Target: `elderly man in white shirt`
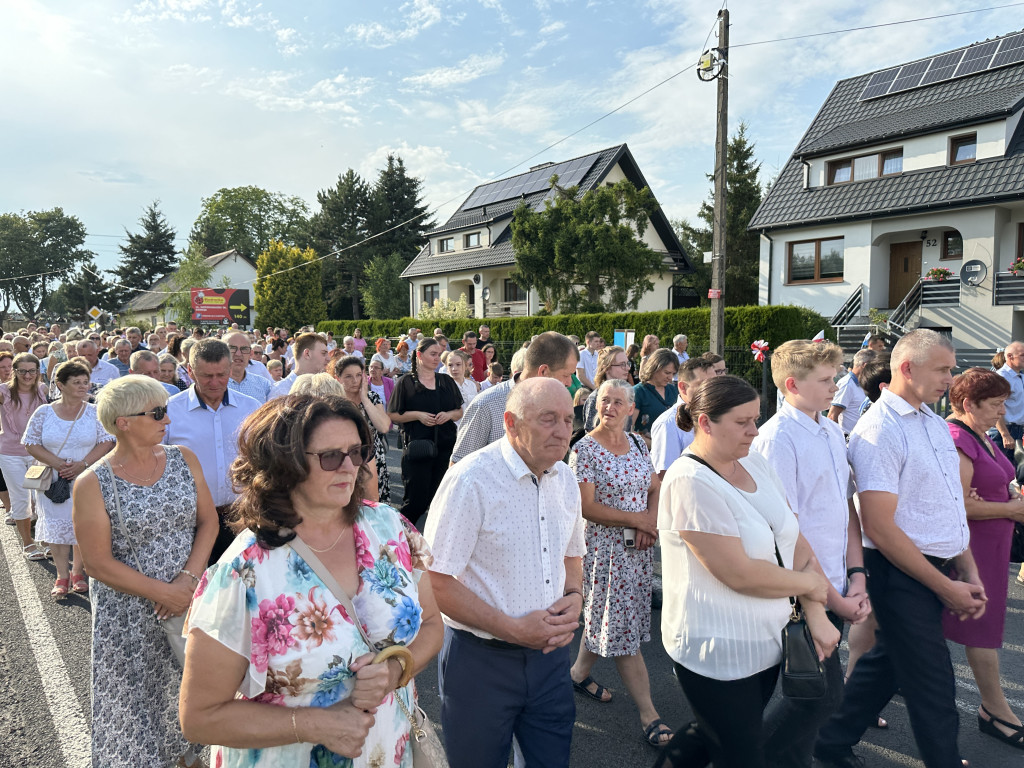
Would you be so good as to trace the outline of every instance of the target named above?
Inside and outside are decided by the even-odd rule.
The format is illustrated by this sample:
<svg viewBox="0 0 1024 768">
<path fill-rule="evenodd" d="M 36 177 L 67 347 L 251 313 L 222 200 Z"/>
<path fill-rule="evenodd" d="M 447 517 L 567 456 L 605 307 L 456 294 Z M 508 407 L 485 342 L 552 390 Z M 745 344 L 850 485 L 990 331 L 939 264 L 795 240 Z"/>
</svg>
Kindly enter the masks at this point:
<svg viewBox="0 0 1024 768">
<path fill-rule="evenodd" d="M 898 688 L 903 695 L 920 756 L 927 768 L 961 768 L 957 738 L 959 726 L 954 673 L 942 626 L 944 608 L 967 620 L 982 616 L 987 598 L 971 553 L 957 451 L 945 421 L 927 406 L 941 398 L 951 383 L 956 357 L 951 341 L 931 329 L 918 329 L 902 337 L 891 352 L 892 383 L 859 421 L 850 439 L 849 456 L 857 484 L 864 535 L 864 562 L 870 576 L 868 588 L 879 629 L 875 646 L 859 659 L 846 686 L 841 707 L 820 730 L 813 754 L 825 768 L 857 768 L 865 763 L 851 750 Z"/>
<path fill-rule="evenodd" d="M 215 503 L 220 521 L 220 531 L 209 561 L 212 566 L 233 540 L 235 535 L 226 526 L 230 506 L 237 497 L 229 476 L 230 467 L 237 454 L 238 431 L 243 421 L 262 404 L 252 398 L 228 389 L 230 354 L 227 345 L 214 337 L 197 342 L 190 350 L 188 372 L 195 384 L 167 400 L 167 408 L 170 421 L 164 436 L 164 444 L 185 445 L 196 454 Z"/>
<path fill-rule="evenodd" d="M 660 478 L 664 478 L 665 473 L 671 465 L 693 441 L 693 431 L 683 431 L 677 424 L 678 409 L 689 401 L 689 393 L 699 382 L 715 376 L 715 364 L 708 358 L 699 357 L 687 360 L 678 370 L 678 386 L 679 396 L 677 402 L 658 417 L 652 425 L 651 434 L 651 461 Z"/>
<path fill-rule="evenodd" d="M 568 766 L 575 713 L 569 648 L 582 606 L 582 557 L 585 547 L 579 488 L 571 471 L 561 460 L 568 448 L 573 418 L 572 402 L 563 383 L 545 377 L 521 381 L 509 396 L 505 414 L 506 436 L 469 456 L 447 472 L 432 504 L 425 533 L 432 549 L 431 584 L 446 625 L 444 645 L 438 662 L 446 750 L 451 768 L 505 768 L 514 736 L 527 766 Z"/>
<path fill-rule="evenodd" d="M 78 342 L 76 349 L 78 355 L 86 358 L 92 370 L 90 378 L 91 388 L 93 392 L 97 391 L 112 380 L 119 378 L 121 374 L 117 367 L 107 361 L 100 359 L 97 344 L 91 340 L 83 340 Z"/>
</svg>

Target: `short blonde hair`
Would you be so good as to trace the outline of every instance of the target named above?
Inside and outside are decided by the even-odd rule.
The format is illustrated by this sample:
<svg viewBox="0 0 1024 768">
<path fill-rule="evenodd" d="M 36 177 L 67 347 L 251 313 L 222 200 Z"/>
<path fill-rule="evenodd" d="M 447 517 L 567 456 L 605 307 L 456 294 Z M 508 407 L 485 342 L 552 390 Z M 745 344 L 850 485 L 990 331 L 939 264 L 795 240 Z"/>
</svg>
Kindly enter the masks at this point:
<svg viewBox="0 0 1024 768">
<path fill-rule="evenodd" d="M 320 397 L 331 395 L 345 397 L 345 390 L 341 383 L 334 378 L 330 373 L 322 372 L 314 374 L 299 375 L 288 394 L 293 395 L 310 395 Z"/>
<path fill-rule="evenodd" d="M 117 418 L 143 412 L 155 406 L 167 404 L 168 394 L 161 383 L 151 377 L 135 374 L 131 374 L 113 380 L 104 386 L 97 395 L 97 414 L 101 423 L 108 432 L 114 435 L 119 433 L 116 423 Z"/>
<path fill-rule="evenodd" d="M 776 349 L 771 357 L 771 369 L 773 382 L 780 391 L 786 393 L 785 380 L 790 377 L 800 380 L 808 376 L 820 365 L 828 365 L 836 369 L 842 363 L 843 355 L 842 349 L 834 343 L 828 341 L 814 342 L 804 339 L 786 341 Z"/>
</svg>

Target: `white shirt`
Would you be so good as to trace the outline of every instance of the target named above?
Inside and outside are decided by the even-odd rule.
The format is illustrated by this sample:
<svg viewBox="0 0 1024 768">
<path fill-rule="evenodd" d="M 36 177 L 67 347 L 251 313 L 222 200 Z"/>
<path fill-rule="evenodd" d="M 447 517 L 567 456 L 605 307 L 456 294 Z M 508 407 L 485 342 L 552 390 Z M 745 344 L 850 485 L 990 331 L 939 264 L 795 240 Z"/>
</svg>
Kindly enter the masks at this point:
<svg viewBox="0 0 1024 768">
<path fill-rule="evenodd" d="M 260 376 L 273 382 L 273 378 L 266 366 L 262 361 L 250 360 L 247 366 L 247 373 Z"/>
<path fill-rule="evenodd" d="M 90 377 L 91 384 L 95 385 L 94 389 L 100 389 L 111 381 L 121 376 L 119 369 L 112 364 L 102 359 L 98 359 L 96 366 L 92 370 Z"/>
<path fill-rule="evenodd" d="M 539 478 L 534 476 L 505 436 L 448 469 L 430 507 L 425 533 L 434 558 L 431 570 L 454 577 L 484 602 L 514 619 L 537 610 L 544 610 L 564 596 L 566 557 L 582 557 L 585 551 L 584 529 L 579 488 L 572 471 L 560 460 Z M 488 638 L 493 636 L 476 627 L 468 626 L 443 615 L 444 624 Z"/>
<path fill-rule="evenodd" d="M 1005 423 L 1024 425 L 1024 376 L 1005 363 L 998 371 L 999 375 L 1003 376 L 1011 386 L 1011 393 L 1005 402 Z"/>
<path fill-rule="evenodd" d="M 594 351 L 584 348 L 580 353 L 580 359 L 577 368 L 582 370 L 592 384 L 596 375 L 599 354 L 598 351 Z"/>
<path fill-rule="evenodd" d="M 762 455 L 753 452 L 739 461 L 758 485 L 755 494 L 740 491 L 698 462 L 682 457 L 668 469 L 661 489 L 658 522 L 662 551 L 664 594 L 662 613 L 662 641 L 670 657 L 690 671 L 718 680 L 737 680 L 764 670 L 781 661 L 781 631 L 789 619 L 790 605 L 788 598 L 759 598 L 735 592 L 712 575 L 693 554 L 678 532 L 684 530 L 739 538 L 747 557 L 777 564 L 775 550 L 776 540 L 784 564 L 791 569 L 800 526 L 786 503 L 783 485 Z"/>
<path fill-rule="evenodd" d="M 827 578 L 841 595 L 846 591 L 846 553 L 848 540 L 849 500 L 853 494 L 845 437 L 839 425 L 819 414 L 817 422 L 786 401 L 780 410 L 762 426 L 751 447 L 766 458 L 782 482 L 789 505 L 798 518 L 800 530 L 811 546 Z"/>
<path fill-rule="evenodd" d="M 654 422 L 651 429 L 651 460 L 655 470 L 659 472 L 667 470 L 692 442 L 694 438 L 693 431 L 684 431 L 678 427 L 676 420 L 678 410 L 682 405 L 682 400 L 664 411 Z"/>
<path fill-rule="evenodd" d="M 401 367 L 401 362 L 393 352 L 390 352 L 386 360 L 380 353 L 375 353 L 371 358 L 370 362 L 375 360 L 380 362 L 385 373 L 396 370 Z"/>
<path fill-rule="evenodd" d="M 482 390 L 478 390 L 476 383 L 472 378 L 466 378 L 461 385 L 458 385 L 463 401 L 463 412 Z M 454 423 L 460 424 L 461 418 Z"/>
<path fill-rule="evenodd" d="M 889 389 L 885 389 L 874 405 L 864 414 L 850 438 L 849 457 L 859 492 L 880 491 L 898 495 L 894 522 L 914 543 L 923 554 L 943 558 L 956 557 L 968 547 L 969 536 L 959 471 L 958 454 L 945 421 L 926 406 L 916 409 Z M 873 543 L 865 536 L 863 545 L 875 548 Z"/>
<path fill-rule="evenodd" d="M 866 396 L 855 375 L 851 371 L 837 382 L 838 389 L 833 398 L 832 405 L 843 409 L 839 415 L 839 424 L 845 435 L 849 435 L 853 430 L 860 416 L 860 409 Z"/>
<path fill-rule="evenodd" d="M 268 396 L 267 401 L 288 395 L 297 377 L 296 373 L 294 370 L 279 381 L 274 384 Z"/>
<path fill-rule="evenodd" d="M 229 478 L 229 467 L 237 455 L 238 429 L 247 416 L 262 404 L 252 398 L 230 389 L 226 390 L 221 404 L 215 411 L 198 398 L 194 385 L 169 399 L 167 406 L 170 421 L 163 440 L 165 444 L 186 446 L 196 454 L 216 506 L 222 506 L 235 500 L 236 496 Z"/>
</svg>

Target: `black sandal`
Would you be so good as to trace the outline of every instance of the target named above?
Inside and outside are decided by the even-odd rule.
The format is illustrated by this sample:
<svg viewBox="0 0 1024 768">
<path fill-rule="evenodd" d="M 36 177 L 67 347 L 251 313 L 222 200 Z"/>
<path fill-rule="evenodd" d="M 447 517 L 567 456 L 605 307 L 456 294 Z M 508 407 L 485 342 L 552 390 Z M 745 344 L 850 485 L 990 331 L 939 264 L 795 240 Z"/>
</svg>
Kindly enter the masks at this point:
<svg viewBox="0 0 1024 768">
<path fill-rule="evenodd" d="M 987 715 L 989 719 L 984 718 L 979 712 L 978 717 L 978 724 L 980 732 L 993 737 L 1015 748 L 1024 750 L 1024 725 L 1018 725 L 996 717 L 982 705 L 981 710 Z M 996 727 L 996 722 L 1012 730 L 1012 734 L 1007 734 Z"/>
<path fill-rule="evenodd" d="M 573 686 L 576 691 L 596 700 L 601 703 L 610 703 L 612 699 L 610 695 L 608 699 L 602 698 L 607 689 L 594 681 L 592 677 L 588 675 L 584 680 L 578 682 L 573 681 Z M 592 684 L 596 686 L 596 691 L 592 691 L 587 687 Z"/>
<path fill-rule="evenodd" d="M 643 728 L 645 741 L 650 745 L 659 748 L 664 746 L 670 742 L 674 734 L 670 727 L 667 726 L 662 719 L 657 718 Z M 668 736 L 663 740 L 661 738 Z"/>
</svg>

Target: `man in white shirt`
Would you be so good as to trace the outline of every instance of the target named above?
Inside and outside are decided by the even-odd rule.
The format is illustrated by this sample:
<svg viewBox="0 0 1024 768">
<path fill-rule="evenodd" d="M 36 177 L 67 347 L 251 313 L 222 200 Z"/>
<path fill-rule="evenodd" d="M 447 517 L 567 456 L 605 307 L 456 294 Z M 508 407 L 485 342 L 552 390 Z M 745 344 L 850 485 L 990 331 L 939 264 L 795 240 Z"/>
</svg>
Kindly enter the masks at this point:
<svg viewBox="0 0 1024 768">
<path fill-rule="evenodd" d="M 91 391 L 95 392 L 111 381 L 120 377 L 120 371 L 112 364 L 99 358 L 97 345 L 94 341 L 86 339 L 78 342 L 76 349 L 78 355 L 86 358 L 92 369 L 90 379 L 91 385 Z"/>
<path fill-rule="evenodd" d="M 997 372 L 1010 383 L 1011 393 L 1004 403 L 1005 415 L 998 420 L 997 428 L 1001 437 L 1004 454 L 1016 466 L 1014 454 L 1018 444 L 1024 435 L 1024 343 L 1014 340 L 1005 349 L 1005 363 Z"/>
<path fill-rule="evenodd" d="M 446 735 L 446 751 L 451 768 L 505 768 L 514 736 L 527 766 L 568 766 L 576 705 L 569 675 L 571 642 L 582 606 L 582 557 L 585 547 L 579 488 L 570 470 L 561 460 L 568 449 L 574 412 L 567 390 L 559 381 L 533 378 L 518 385 L 509 397 L 505 417 L 506 436 L 472 455 L 448 471 L 432 503 L 425 533 L 432 550 L 431 584 L 445 623 L 445 640 L 439 659 L 441 719 Z"/>
<path fill-rule="evenodd" d="M 891 360 L 892 383 L 859 421 L 850 439 L 849 458 L 857 483 L 864 537 L 864 564 L 870 574 L 869 597 L 880 628 L 874 647 L 859 659 L 846 685 L 842 705 L 819 732 L 813 754 L 825 768 L 857 768 L 865 764 L 851 750 L 897 689 L 902 693 L 921 758 L 927 768 L 961 768 L 957 739 L 959 724 L 954 673 L 942 626 L 944 607 L 968 621 L 984 614 L 986 598 L 970 549 L 958 454 L 945 421 L 926 405 L 939 401 L 951 383 L 957 356 L 950 340 L 930 329 L 918 329 L 901 338 L 893 348 Z"/>
<path fill-rule="evenodd" d="M 676 403 L 660 415 L 651 426 L 651 461 L 660 478 L 664 478 L 665 472 L 690 444 L 693 439 L 693 431 L 684 431 L 678 425 L 676 419 L 679 407 L 689 402 L 689 392 L 700 382 L 715 375 L 715 363 L 706 357 L 690 358 L 678 370 L 678 385 L 679 397 Z"/>
<path fill-rule="evenodd" d="M 268 399 L 272 399 L 285 396 L 289 393 L 298 376 L 323 372 L 326 367 L 328 356 L 326 343 L 320 335 L 315 333 L 303 333 L 294 341 L 295 357 L 295 366 L 291 373 L 275 385 Z"/>
<path fill-rule="evenodd" d="M 680 370 L 685 362 L 690 359 L 687 351 L 688 347 L 688 337 L 684 334 L 677 334 L 673 339 L 673 348 L 678 358 Z"/>
<path fill-rule="evenodd" d="M 809 340 L 791 340 L 776 348 L 771 360 L 772 378 L 786 399 L 778 412 L 762 426 L 750 449 L 764 456 L 782 481 L 789 505 L 798 519 L 801 532 L 810 545 L 829 583 L 826 605 L 827 616 L 841 633 L 844 622 L 862 623 L 870 613 L 858 515 L 852 503 L 853 491 L 845 438 L 839 425 L 823 416 L 836 390 L 834 376 L 842 360 L 842 349 L 831 342 L 815 343 Z M 834 653 L 824 660 L 827 686 L 826 696 L 816 701 L 801 701 L 784 697 L 774 702 L 764 714 L 765 762 L 771 768 L 810 768 L 818 728 L 838 707 L 843 691 L 843 668 L 838 653 Z"/>
<path fill-rule="evenodd" d="M 266 402 L 270 394 L 273 384 L 271 380 L 254 373 L 250 369 L 252 351 L 251 342 L 247 334 L 240 332 L 231 332 L 223 340 L 228 346 L 231 359 L 230 377 L 228 383 L 229 388 L 249 396 L 261 403 Z"/>
<path fill-rule="evenodd" d="M 233 541 L 234 535 L 226 525 L 230 518 L 230 506 L 237 496 L 230 480 L 229 469 L 237 454 L 238 430 L 244 420 L 261 405 L 256 400 L 228 389 L 230 355 L 227 345 L 215 338 L 207 338 L 193 345 L 189 352 L 188 372 L 195 384 L 168 400 L 167 408 L 170 421 L 164 436 L 164 444 L 185 445 L 196 454 L 215 503 L 220 521 L 220 530 L 209 561 L 212 565 Z"/>
<path fill-rule="evenodd" d="M 858 421 L 861 407 L 866 397 L 863 389 L 860 385 L 858 378 L 865 365 L 876 357 L 876 353 L 870 350 L 864 349 L 857 352 L 854 356 L 851 371 L 839 380 L 837 392 L 834 396 L 828 412 L 828 418 L 838 423 L 842 429 L 845 435 L 849 436 Z"/>
<path fill-rule="evenodd" d="M 599 352 L 603 343 L 599 333 L 595 331 L 589 331 L 586 335 L 586 347 L 580 351 L 576 375 L 583 386 L 591 390 L 595 389 L 594 380 L 596 375 Z"/>
</svg>

